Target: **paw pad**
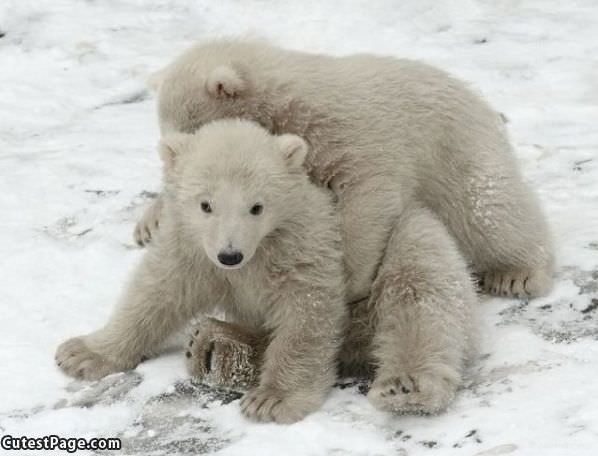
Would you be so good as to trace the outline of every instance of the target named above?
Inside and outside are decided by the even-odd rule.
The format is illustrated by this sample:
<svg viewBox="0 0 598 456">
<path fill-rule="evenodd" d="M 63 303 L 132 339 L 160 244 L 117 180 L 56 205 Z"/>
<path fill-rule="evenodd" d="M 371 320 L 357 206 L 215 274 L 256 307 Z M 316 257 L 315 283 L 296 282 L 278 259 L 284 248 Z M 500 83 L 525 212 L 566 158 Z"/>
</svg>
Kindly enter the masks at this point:
<svg viewBox="0 0 598 456">
<path fill-rule="evenodd" d="M 255 351 L 251 345 L 235 339 L 221 330 L 217 325 L 208 324 L 194 331 L 193 335 L 188 343 L 185 354 L 188 371 L 194 379 L 209 384 L 240 389 L 244 389 L 257 382 L 258 373 L 257 364 L 257 357 Z"/>
</svg>

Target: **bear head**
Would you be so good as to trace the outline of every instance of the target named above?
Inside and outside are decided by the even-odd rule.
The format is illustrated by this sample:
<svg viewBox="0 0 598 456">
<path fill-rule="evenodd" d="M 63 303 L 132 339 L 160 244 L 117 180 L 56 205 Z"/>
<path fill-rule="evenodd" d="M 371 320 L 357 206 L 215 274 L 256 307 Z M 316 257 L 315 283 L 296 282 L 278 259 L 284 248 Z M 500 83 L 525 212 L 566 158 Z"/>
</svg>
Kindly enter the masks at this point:
<svg viewBox="0 0 598 456">
<path fill-rule="evenodd" d="M 259 52 L 260 46 L 256 43 L 241 44 L 233 41 L 216 41 L 203 44 L 190 49 L 165 68 L 151 75 L 146 84 L 158 94 L 158 113 L 162 135 L 175 131 L 190 133 L 210 121 L 228 118 L 240 118 L 256 121 L 272 132 L 275 106 L 269 106 L 271 88 L 264 85 L 264 78 L 259 75 L 259 66 L 252 61 L 251 56 Z"/>
<path fill-rule="evenodd" d="M 228 269 L 240 268 L 251 260 L 264 238 L 276 230 L 294 222 L 306 201 L 305 185 L 311 186 L 303 165 L 307 152 L 307 145 L 302 138 L 290 134 L 274 136 L 255 123 L 237 119 L 215 121 L 207 124 L 192 134 L 182 133 L 172 133 L 165 136 L 160 143 L 160 152 L 164 167 L 165 193 L 173 205 L 177 219 L 176 224 L 193 248 L 201 248 L 207 257 L 218 267 Z"/>
</svg>

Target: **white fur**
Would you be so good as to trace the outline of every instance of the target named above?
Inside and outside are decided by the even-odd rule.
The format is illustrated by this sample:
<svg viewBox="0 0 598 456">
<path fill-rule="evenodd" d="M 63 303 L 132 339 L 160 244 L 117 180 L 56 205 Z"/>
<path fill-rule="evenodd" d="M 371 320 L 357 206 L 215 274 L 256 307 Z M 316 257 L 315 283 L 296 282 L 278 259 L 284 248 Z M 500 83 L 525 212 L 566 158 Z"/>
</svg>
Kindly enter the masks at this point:
<svg viewBox="0 0 598 456">
<path fill-rule="evenodd" d="M 376 372 L 369 398 L 380 408 L 397 412 L 435 412 L 446 407 L 456 392 L 467 361 L 472 357 L 475 324 L 471 315 L 476 296 L 468 274 L 468 264 L 484 279 L 484 289 L 498 294 L 535 296 L 549 291 L 552 281 L 553 255 L 547 225 L 535 197 L 521 177 L 499 115 L 461 82 L 437 69 L 418 62 L 362 54 L 339 58 L 283 50 L 260 42 L 218 41 L 191 48 L 157 76 L 160 127 L 164 137 L 175 132 L 191 132 L 216 119 L 239 117 L 256 121 L 272 133 L 300 135 L 310 147 L 305 164 L 313 181 L 334 191 L 338 201 L 347 285 L 347 305 L 350 315 L 340 356 L 341 372 Z M 155 231 L 153 220 L 160 217 L 160 199 L 137 232 Z M 242 306 L 232 318 L 238 321 L 250 321 L 256 310 Z M 296 340 L 320 350 L 317 343 L 304 334 Z M 311 211 L 311 223 L 319 225 L 321 216 Z M 262 296 L 250 293 L 248 299 L 258 302 Z M 193 289 L 198 280 L 179 285 Z M 163 282 L 144 284 L 152 290 Z M 163 219 L 172 218 L 167 210 Z"/>
<path fill-rule="evenodd" d="M 415 61 L 358 54 L 341 58 L 283 50 L 262 42 L 210 41 L 192 48 L 163 70 L 158 102 L 161 132 L 192 131 L 215 118 L 242 117 L 256 121 L 272 132 L 297 134 L 311 146 L 306 163 L 312 179 L 336 193 L 341 220 L 348 287 L 347 294 L 351 317 L 341 355 L 342 372 L 377 372 L 370 398 L 378 407 L 399 412 L 432 412 L 445 408 L 454 395 L 473 345 L 472 307 L 476 297 L 466 269 L 471 266 L 483 282 L 483 290 L 502 295 L 536 296 L 548 292 L 552 284 L 553 256 L 549 232 L 535 195 L 523 181 L 509 143 L 501 117 L 463 83 L 438 69 Z"/>
<path fill-rule="evenodd" d="M 160 147 L 164 165 L 163 215 L 159 232 L 134 274 L 122 300 L 105 327 L 92 334 L 67 341 L 58 348 L 56 358 L 59 365 L 67 374 L 88 379 L 98 378 L 111 372 L 134 367 L 144 356 L 154 355 L 164 340 L 196 314 L 217 308 L 225 311 L 231 319 L 254 331 L 265 333 L 267 338 L 258 384 L 242 401 L 242 411 L 250 418 L 262 421 L 294 422 L 319 407 L 335 379 L 337 353 L 340 343 L 346 309 L 344 303 L 344 276 L 341 253 L 340 224 L 329 193 L 312 184 L 301 165 L 307 148 L 303 140 L 289 136 L 275 137 L 255 124 L 236 120 L 210 123 L 194 134 L 177 133 L 164 137 Z M 217 253 L 231 247 L 244 253 L 243 262 L 232 269 L 220 263 Z M 263 205 L 263 212 L 251 215 L 250 210 L 257 200 Z M 212 211 L 207 213 L 200 208 L 205 201 L 210 202 Z"/>
</svg>

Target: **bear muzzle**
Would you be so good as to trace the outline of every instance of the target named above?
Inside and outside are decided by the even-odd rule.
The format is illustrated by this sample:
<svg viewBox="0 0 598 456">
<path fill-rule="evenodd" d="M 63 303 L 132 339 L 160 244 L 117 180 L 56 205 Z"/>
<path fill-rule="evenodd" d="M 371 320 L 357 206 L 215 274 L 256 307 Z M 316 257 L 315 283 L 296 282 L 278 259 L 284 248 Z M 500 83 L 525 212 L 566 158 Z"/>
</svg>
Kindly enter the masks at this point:
<svg viewBox="0 0 598 456">
<path fill-rule="evenodd" d="M 221 251 L 217 256 L 219 262 L 223 265 L 230 267 L 238 265 L 243 261 L 244 255 L 239 251 Z"/>
</svg>

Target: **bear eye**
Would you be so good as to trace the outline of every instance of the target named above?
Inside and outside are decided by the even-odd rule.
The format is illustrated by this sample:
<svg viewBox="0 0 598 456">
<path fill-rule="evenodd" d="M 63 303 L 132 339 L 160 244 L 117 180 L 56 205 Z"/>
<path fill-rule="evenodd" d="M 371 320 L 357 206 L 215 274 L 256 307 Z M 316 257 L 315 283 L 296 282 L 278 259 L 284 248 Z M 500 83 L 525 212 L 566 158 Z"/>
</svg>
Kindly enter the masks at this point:
<svg viewBox="0 0 598 456">
<path fill-rule="evenodd" d="M 261 214 L 263 211 L 263 205 L 259 203 L 256 203 L 251 207 L 250 212 L 251 214 L 256 216 Z"/>
<path fill-rule="evenodd" d="M 201 208 L 204 213 L 210 213 L 212 212 L 212 208 L 209 202 L 205 201 L 202 201 L 201 204 Z"/>
</svg>

